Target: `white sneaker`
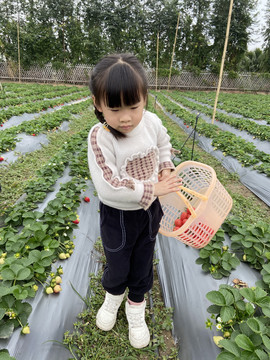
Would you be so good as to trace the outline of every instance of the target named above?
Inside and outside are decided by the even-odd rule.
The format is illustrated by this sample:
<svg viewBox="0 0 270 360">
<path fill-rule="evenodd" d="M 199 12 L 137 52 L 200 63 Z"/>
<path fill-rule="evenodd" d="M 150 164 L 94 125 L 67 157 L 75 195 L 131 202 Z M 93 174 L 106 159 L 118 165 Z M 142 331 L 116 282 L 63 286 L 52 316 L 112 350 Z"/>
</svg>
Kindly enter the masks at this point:
<svg viewBox="0 0 270 360">
<path fill-rule="evenodd" d="M 145 313 L 146 301 L 139 305 L 130 305 L 127 300 L 125 307 L 126 315 L 129 325 L 129 340 L 131 345 L 135 348 L 142 348 L 148 346 L 150 339 L 150 333 L 145 321 Z"/>
<path fill-rule="evenodd" d="M 122 295 L 113 295 L 107 292 L 106 293 L 104 303 L 98 311 L 96 317 L 96 326 L 102 330 L 107 331 L 111 330 L 114 326 L 116 321 L 117 315 L 118 310 L 121 304 L 125 294 L 124 292 Z"/>
</svg>

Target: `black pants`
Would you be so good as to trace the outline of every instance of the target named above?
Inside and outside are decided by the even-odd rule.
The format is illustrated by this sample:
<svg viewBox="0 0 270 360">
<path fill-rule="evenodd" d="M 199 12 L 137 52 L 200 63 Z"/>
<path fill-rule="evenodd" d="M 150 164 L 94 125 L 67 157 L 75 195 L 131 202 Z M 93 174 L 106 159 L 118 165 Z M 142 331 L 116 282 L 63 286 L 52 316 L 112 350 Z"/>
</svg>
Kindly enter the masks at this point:
<svg viewBox="0 0 270 360">
<path fill-rule="evenodd" d="M 138 210 L 125 211 L 116 209 L 100 203 L 100 218 L 101 236 L 107 262 L 104 271 L 102 282 L 104 289 L 112 295 L 119 295 L 125 292 L 127 287 L 129 290 L 129 299 L 135 302 L 139 302 L 143 301 L 145 293 L 150 290 L 153 284 L 153 257 L 156 238 L 159 228 L 159 224 L 163 215 L 162 208 L 157 198 L 147 210 L 142 209 Z"/>
</svg>

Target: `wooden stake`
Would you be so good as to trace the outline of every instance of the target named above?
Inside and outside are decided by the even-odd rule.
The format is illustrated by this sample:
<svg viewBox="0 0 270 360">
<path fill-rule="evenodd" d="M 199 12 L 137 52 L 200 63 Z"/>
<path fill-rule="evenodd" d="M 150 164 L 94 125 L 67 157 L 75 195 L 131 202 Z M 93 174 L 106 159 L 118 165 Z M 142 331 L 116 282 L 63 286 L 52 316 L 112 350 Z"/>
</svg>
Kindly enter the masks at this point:
<svg viewBox="0 0 270 360">
<path fill-rule="evenodd" d="M 155 87 L 157 92 L 158 85 L 157 87 L 158 81 L 158 66 L 159 50 L 159 31 L 157 34 L 157 46 L 156 61 L 156 85 Z"/>
<path fill-rule="evenodd" d="M 212 120 L 211 124 L 212 123 L 213 124 L 215 119 L 216 111 L 217 104 L 220 90 L 222 80 L 224 63 L 225 59 L 228 41 L 230 26 L 231 17 L 233 4 L 233 0 L 231 0 L 230 3 L 228 18 L 227 25 L 225 40 L 224 46 L 223 53 L 220 70 L 218 85 L 216 95 L 213 113 Z"/>
<path fill-rule="evenodd" d="M 21 74 L 20 57 L 20 36 L 19 21 L 20 21 L 19 14 L 18 1 L 17 3 L 18 18 L 17 21 L 17 35 L 18 51 L 18 68 L 19 80 L 19 84 L 21 81 Z"/>
<path fill-rule="evenodd" d="M 177 38 L 177 34 L 179 25 L 180 16 L 180 12 L 179 11 L 177 22 L 175 37 L 174 42 L 172 55 L 170 69 L 168 81 L 168 85 L 167 89 L 168 91 L 170 86 L 171 74 L 172 68 L 174 55 L 176 43 Z"/>
</svg>

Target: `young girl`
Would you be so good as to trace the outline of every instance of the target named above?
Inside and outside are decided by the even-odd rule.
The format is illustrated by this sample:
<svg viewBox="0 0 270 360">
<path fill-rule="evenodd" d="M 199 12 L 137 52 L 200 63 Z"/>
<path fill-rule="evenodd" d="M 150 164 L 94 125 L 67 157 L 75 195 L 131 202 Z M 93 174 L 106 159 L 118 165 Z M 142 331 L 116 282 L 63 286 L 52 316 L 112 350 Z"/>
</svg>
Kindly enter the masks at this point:
<svg viewBox="0 0 270 360">
<path fill-rule="evenodd" d="M 117 312 L 124 298 L 126 289 L 128 293 L 125 309 L 126 315 L 129 325 L 129 339 L 132 346 L 136 348 L 141 348 L 149 345 L 150 337 L 148 328 L 145 322 L 145 309 L 146 303 L 143 295 L 151 289 L 153 282 L 153 256 L 156 236 L 159 229 L 159 224 L 163 214 L 158 197 L 179 190 L 180 180 L 170 173 L 174 168 L 171 158 L 171 146 L 169 137 L 161 121 L 156 115 L 145 110 L 147 99 L 147 80 L 142 66 L 136 57 L 130 54 L 117 54 L 105 57 L 97 64 L 92 73 L 90 81 L 90 89 L 92 93 L 95 109 L 95 114 L 100 122 L 91 129 L 88 139 L 88 159 L 90 172 L 100 200 L 100 222 L 101 236 L 106 258 L 106 264 L 102 280 L 102 285 L 106 291 L 105 300 L 97 314 L 96 323 L 99 328 L 105 331 L 111 330 L 116 322 Z"/>
</svg>

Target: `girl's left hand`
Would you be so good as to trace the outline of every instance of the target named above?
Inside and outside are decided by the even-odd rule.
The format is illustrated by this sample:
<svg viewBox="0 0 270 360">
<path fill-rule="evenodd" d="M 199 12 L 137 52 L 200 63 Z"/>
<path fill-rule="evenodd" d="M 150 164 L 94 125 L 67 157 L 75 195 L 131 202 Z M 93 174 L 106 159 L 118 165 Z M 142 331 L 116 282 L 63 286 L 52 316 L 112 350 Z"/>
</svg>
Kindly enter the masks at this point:
<svg viewBox="0 0 270 360">
<path fill-rule="evenodd" d="M 167 178 L 171 175 L 171 169 L 165 169 L 161 171 L 158 175 L 158 181 L 161 181 Z"/>
</svg>

